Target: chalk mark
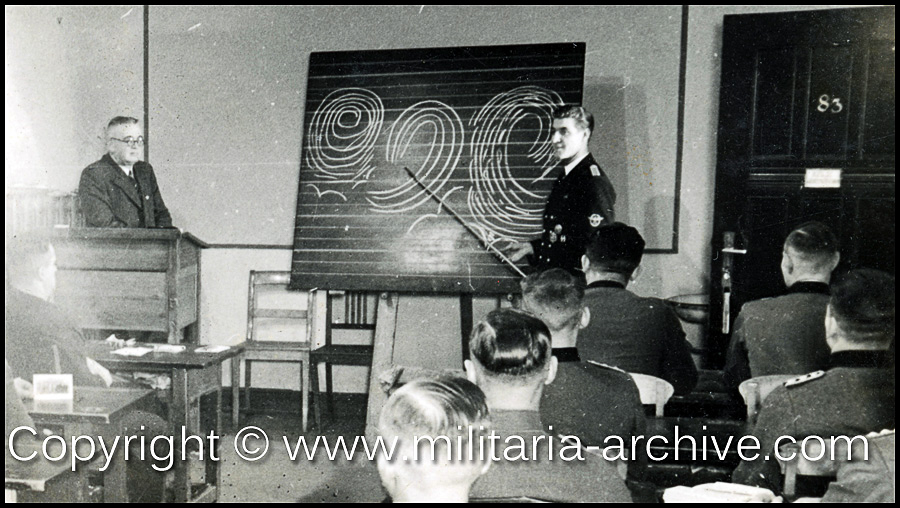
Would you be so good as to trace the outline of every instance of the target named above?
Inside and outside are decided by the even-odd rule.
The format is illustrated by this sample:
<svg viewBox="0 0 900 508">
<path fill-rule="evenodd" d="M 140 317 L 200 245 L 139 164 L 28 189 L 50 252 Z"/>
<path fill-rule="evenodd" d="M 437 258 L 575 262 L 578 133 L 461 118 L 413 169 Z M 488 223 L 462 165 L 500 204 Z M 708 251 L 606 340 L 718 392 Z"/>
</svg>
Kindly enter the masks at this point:
<svg viewBox="0 0 900 508">
<path fill-rule="evenodd" d="M 346 203 L 347 197 L 343 193 L 334 190 L 330 190 L 320 191 L 318 187 L 314 184 L 309 183 L 305 185 L 311 187 L 316 191 L 318 199 L 323 196 L 331 194 L 336 195 L 342 198 Z"/>
<path fill-rule="evenodd" d="M 411 226 L 407 229 L 406 235 L 409 235 L 414 228 L 421 222 L 426 219 L 430 218 L 434 218 L 439 217 L 435 214 L 424 214 L 414 221 Z"/>
</svg>

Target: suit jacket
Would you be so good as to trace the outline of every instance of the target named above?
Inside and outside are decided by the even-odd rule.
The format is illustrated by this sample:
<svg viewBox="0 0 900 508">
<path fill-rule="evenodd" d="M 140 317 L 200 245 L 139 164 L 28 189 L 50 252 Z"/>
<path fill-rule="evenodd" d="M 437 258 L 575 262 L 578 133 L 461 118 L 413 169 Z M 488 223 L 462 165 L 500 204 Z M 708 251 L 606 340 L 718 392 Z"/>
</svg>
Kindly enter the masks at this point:
<svg viewBox="0 0 900 508">
<path fill-rule="evenodd" d="M 105 386 L 101 378 L 90 372 L 86 360 L 85 349 L 88 343 L 74 323 L 74 320 L 53 304 L 25 293 L 13 288 L 8 288 L 6 293 L 5 316 L 6 331 L 5 342 L 6 360 L 14 376 L 30 381 L 34 374 L 63 373 L 72 373 L 76 386 Z"/>
<path fill-rule="evenodd" d="M 781 436 L 793 436 L 798 442 L 810 435 L 820 436 L 828 442 L 832 436 L 846 435 L 850 437 L 894 427 L 895 417 L 895 388 L 892 355 L 889 351 L 843 351 L 831 355 L 832 368 L 825 372 L 818 372 L 810 377 L 804 376 L 775 389 L 765 400 L 752 434 L 759 440 L 761 446 L 757 460 L 742 462 L 734 472 L 733 482 L 767 488 L 779 494 L 782 484 L 780 469 L 774 454 L 775 442 Z"/>
<path fill-rule="evenodd" d="M 590 310 L 591 318 L 589 325 L 579 333 L 578 347 L 581 358 L 615 366 L 630 373 L 641 373 L 661 378 L 671 383 L 677 394 L 689 393 L 697 383 L 698 374 L 685 333 L 676 314 L 661 299 L 639 297 L 617 283 L 601 281 L 590 284 L 586 290 L 584 301 Z"/>
<path fill-rule="evenodd" d="M 172 220 L 161 196 L 152 166 L 148 163 L 139 160 L 133 167 L 134 181 L 106 154 L 98 161 L 83 169 L 79 186 L 79 198 L 87 227 L 126 227 L 135 228 L 172 227 Z"/>
<path fill-rule="evenodd" d="M 543 232 L 541 238 L 531 242 L 534 253 L 530 258 L 531 265 L 543 270 L 556 267 L 563 268 L 577 275 L 581 275 L 581 257 L 585 252 L 591 233 L 602 224 L 614 222 L 614 207 L 616 196 L 611 183 L 589 153 L 567 176 L 562 168 L 548 198 L 543 217 Z"/>
<path fill-rule="evenodd" d="M 824 319 L 829 299 L 829 288 L 827 284 L 818 282 L 797 282 L 790 287 L 787 294 L 779 297 L 763 299 L 745 304 L 737 317 L 724 371 L 726 384 L 734 389 L 743 381 L 752 377 L 782 374 L 802 374 L 828 368 L 830 350 L 825 339 Z"/>
</svg>

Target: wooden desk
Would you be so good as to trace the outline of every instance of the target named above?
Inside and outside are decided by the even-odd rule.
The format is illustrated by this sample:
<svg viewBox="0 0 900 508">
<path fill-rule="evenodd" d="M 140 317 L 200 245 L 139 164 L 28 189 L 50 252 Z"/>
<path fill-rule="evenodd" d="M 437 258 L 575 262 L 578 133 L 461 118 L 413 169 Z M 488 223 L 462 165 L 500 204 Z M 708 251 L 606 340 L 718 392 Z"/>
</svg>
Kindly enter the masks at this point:
<svg viewBox="0 0 900 508">
<path fill-rule="evenodd" d="M 20 461 L 15 459 L 7 452 L 5 468 L 5 489 L 8 502 L 86 502 L 86 487 L 85 476 L 72 471 L 70 461 L 51 462 L 43 458 L 40 445 L 33 443 L 25 445 L 16 446 L 17 453 L 21 456 L 29 456 L 34 451 L 38 454 L 32 461 Z"/>
<path fill-rule="evenodd" d="M 221 442 L 223 434 L 222 427 L 222 381 L 221 364 L 228 359 L 232 359 L 232 391 L 235 398 L 239 391 L 236 387 L 241 377 L 235 371 L 239 369 L 239 356 L 244 350 L 244 344 L 232 346 L 227 350 L 219 353 L 201 353 L 193 352 L 198 346 L 188 345 L 186 351 L 179 353 L 165 353 L 153 352 L 141 357 L 128 357 L 116 355 L 104 344 L 98 344 L 90 356 L 112 371 L 164 373 L 171 377 L 169 417 L 171 435 L 175 436 L 176 452 L 180 458 L 181 428 L 189 428 L 191 402 L 206 393 L 216 391 L 216 415 L 215 432 Z M 202 501 L 218 500 L 221 472 L 217 461 L 206 460 L 206 483 L 201 491 L 193 496 L 188 461 L 174 460 L 175 483 L 175 502 Z M 204 373 L 213 381 L 207 382 L 203 381 Z"/>
<path fill-rule="evenodd" d="M 63 426 L 67 444 L 71 445 L 71 436 L 82 435 L 92 436 L 95 440 L 98 435 L 108 439 L 124 435 L 122 420 L 126 414 L 155 396 L 152 389 L 75 387 L 73 406 L 66 408 L 56 404 L 51 406 L 30 400 L 26 402 L 26 408 L 36 425 Z M 108 502 L 128 502 L 125 460 L 113 460 L 104 475 L 104 500 Z M 59 463 L 70 465 L 70 459 Z M 74 452 L 69 448 L 69 454 Z"/>
<path fill-rule="evenodd" d="M 58 263 L 56 303 L 83 316 L 82 327 L 88 329 L 166 332 L 170 343 L 180 343 L 183 329 L 187 343 L 199 343 L 200 249 L 207 245 L 188 233 L 174 229 L 104 228 L 57 228 L 53 240 Z"/>
</svg>

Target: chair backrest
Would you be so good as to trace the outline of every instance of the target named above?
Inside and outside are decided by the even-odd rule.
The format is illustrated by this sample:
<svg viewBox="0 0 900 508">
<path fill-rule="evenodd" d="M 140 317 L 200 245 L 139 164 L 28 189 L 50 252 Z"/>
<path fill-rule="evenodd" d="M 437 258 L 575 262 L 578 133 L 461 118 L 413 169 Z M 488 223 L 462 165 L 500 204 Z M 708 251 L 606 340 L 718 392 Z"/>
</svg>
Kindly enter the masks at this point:
<svg viewBox="0 0 900 508">
<path fill-rule="evenodd" d="M 632 373 L 628 373 L 634 380 L 639 390 L 642 404 L 655 406 L 655 415 L 659 417 L 663 416 L 663 409 L 665 405 L 674 392 L 674 387 L 668 382 L 660 378 L 644 374 Z"/>
<path fill-rule="evenodd" d="M 374 338 L 375 323 L 377 303 L 377 294 L 358 291 L 327 291 L 325 329 L 325 345 L 332 345 L 333 330 L 361 330 L 366 331 L 366 336 L 351 338 L 352 343 L 363 343 L 370 344 Z"/>
<path fill-rule="evenodd" d="M 740 384 L 739 391 L 747 407 L 747 421 L 752 424 L 756 421 L 760 409 L 765 398 L 776 388 L 783 385 L 787 381 L 796 377 L 796 375 L 770 375 L 766 376 L 760 376 L 746 380 Z"/>
<path fill-rule="evenodd" d="M 829 437 L 823 437 L 821 442 L 817 439 L 808 439 L 805 446 L 805 456 L 801 447 L 801 442 L 787 443 L 779 446 L 779 456 L 775 457 L 778 461 L 781 471 L 784 476 L 783 492 L 786 497 L 791 498 L 797 494 L 797 475 L 819 477 L 835 477 L 839 461 L 847 461 L 847 442 L 839 442 L 833 456 Z"/>
<path fill-rule="evenodd" d="M 293 320 L 304 321 L 306 333 L 301 342 L 309 342 L 313 332 L 314 302 L 315 290 L 307 292 L 307 309 L 300 309 L 292 303 L 284 304 L 284 300 L 296 299 L 296 293 L 287 289 L 290 279 L 290 271 L 251 271 L 249 280 L 247 340 L 252 342 L 259 340 L 260 319 L 288 321 Z M 277 300 L 280 305 L 273 307 L 268 304 L 269 300 Z"/>
</svg>

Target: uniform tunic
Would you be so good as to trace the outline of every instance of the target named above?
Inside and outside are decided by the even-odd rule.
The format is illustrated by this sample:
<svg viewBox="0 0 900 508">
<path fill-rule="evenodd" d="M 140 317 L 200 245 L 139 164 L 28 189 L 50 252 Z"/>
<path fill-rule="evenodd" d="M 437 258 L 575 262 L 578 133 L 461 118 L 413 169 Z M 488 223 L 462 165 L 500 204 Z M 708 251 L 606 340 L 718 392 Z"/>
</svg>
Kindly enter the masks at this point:
<svg viewBox="0 0 900 508">
<path fill-rule="evenodd" d="M 581 257 L 585 252 L 591 233 L 599 226 L 614 222 L 614 206 L 616 195 L 611 183 L 589 153 L 566 176 L 564 168 L 560 169 L 560 174 L 553 186 L 547 202 L 543 218 L 543 230 L 541 238 L 532 241 L 533 254 L 529 260 L 531 265 L 542 270 L 559 267 L 578 275 L 581 267 Z"/>
<path fill-rule="evenodd" d="M 797 282 L 788 289 L 788 294 L 779 297 L 763 299 L 745 304 L 736 320 L 725 368 L 725 378 L 728 386 L 735 388 L 743 381 L 752 377 L 783 374 L 788 375 L 793 374 L 797 375 L 828 368 L 830 350 L 825 339 L 824 321 L 829 298 L 829 286 L 821 282 Z"/>
<path fill-rule="evenodd" d="M 733 482 L 767 488 L 777 493 L 781 492 L 782 480 L 779 466 L 774 454 L 775 441 L 781 436 L 791 436 L 800 441 L 806 436 L 817 435 L 830 442 L 830 437 L 842 435 L 850 437 L 894 427 L 895 417 L 895 387 L 892 354 L 888 351 L 842 351 L 831 355 L 832 368 L 795 383 L 776 388 L 765 400 L 753 432 L 760 442 L 759 458 L 754 461 L 742 462 L 733 474 Z"/>
</svg>

